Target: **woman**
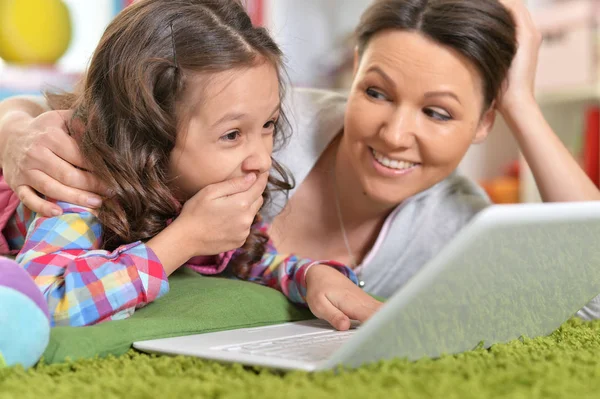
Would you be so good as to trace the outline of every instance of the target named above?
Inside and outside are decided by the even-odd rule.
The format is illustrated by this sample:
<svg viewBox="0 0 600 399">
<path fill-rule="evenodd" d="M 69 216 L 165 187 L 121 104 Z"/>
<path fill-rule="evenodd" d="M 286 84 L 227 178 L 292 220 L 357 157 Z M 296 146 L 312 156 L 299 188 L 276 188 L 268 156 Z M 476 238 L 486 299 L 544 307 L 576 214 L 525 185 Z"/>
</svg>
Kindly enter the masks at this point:
<svg viewBox="0 0 600 399">
<path fill-rule="evenodd" d="M 335 259 L 352 267 L 369 293 L 388 297 L 420 269 L 436 253 L 480 210 L 490 202 L 477 186 L 454 172 L 471 144 L 483 141 L 493 126 L 496 110 L 504 116 L 533 172 L 544 201 L 575 201 L 600 200 L 598 191 L 546 123 L 532 92 L 540 40 L 522 0 L 503 0 L 512 15 L 495 0 L 377 0 L 365 12 L 357 29 L 358 45 L 355 57 L 355 80 L 347 99 L 331 93 L 296 91 L 290 104 L 295 122 L 292 142 L 276 158 L 290 169 L 297 183 L 287 204 L 277 201 L 285 209 L 272 208 L 265 213 L 268 232 L 279 253 L 294 253 L 313 259 Z M 67 139 L 56 131 L 62 121 L 55 112 L 30 119 L 42 110 L 37 104 L 22 101 L 4 104 L 4 108 L 24 110 L 21 115 L 12 112 L 12 122 L 0 127 L 4 156 L 0 158 L 12 185 L 23 199 L 39 210 L 46 206 L 27 185 L 54 196 L 88 199 L 82 190 L 99 191 L 90 174 L 75 172 L 65 161 L 83 165 L 75 147 L 66 147 Z M 377 307 L 366 295 L 349 287 L 339 290 L 348 282 L 342 274 L 317 264 L 306 276 L 306 284 L 314 286 L 327 285 L 338 292 L 310 310 L 342 330 L 348 327 L 350 313 L 371 314 Z M 38 161 L 48 152 L 55 152 L 62 160 Z M 49 174 L 36 179 L 30 169 L 46 170 Z M 516 54 L 515 23 L 519 46 Z M 49 128 L 54 133 L 39 135 Z"/>
</svg>

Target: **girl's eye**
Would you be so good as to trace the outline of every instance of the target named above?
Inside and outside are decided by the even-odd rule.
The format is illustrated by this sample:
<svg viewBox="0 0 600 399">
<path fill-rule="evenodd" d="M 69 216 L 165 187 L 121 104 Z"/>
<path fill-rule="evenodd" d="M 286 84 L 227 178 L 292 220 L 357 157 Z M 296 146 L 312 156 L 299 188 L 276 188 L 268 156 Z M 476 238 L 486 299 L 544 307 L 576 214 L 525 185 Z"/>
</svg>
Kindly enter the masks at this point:
<svg viewBox="0 0 600 399">
<path fill-rule="evenodd" d="M 387 100 L 386 96 L 382 93 L 378 91 L 373 88 L 369 87 L 368 89 L 367 87 L 366 93 L 368 96 L 378 100 Z"/>
<path fill-rule="evenodd" d="M 221 137 L 222 140 L 230 142 L 236 141 L 239 137 L 240 136 L 240 132 L 238 131 L 233 131 L 229 133 L 228 133 Z"/>
<path fill-rule="evenodd" d="M 272 120 L 268 122 L 262 127 L 265 129 L 270 129 L 275 128 L 276 122 L 275 120 Z"/>
<path fill-rule="evenodd" d="M 425 110 L 424 108 L 424 113 L 431 118 L 440 121 L 448 121 L 453 119 L 452 116 L 444 111 L 437 109 L 430 108 L 426 108 Z"/>
</svg>

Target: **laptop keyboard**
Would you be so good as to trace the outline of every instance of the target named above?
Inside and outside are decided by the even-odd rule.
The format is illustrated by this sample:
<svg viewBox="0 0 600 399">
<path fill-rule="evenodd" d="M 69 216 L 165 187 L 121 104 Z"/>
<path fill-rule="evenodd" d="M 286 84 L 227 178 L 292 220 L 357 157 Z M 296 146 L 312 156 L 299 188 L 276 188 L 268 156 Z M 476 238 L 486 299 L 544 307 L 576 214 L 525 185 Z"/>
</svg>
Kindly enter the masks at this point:
<svg viewBox="0 0 600 399">
<path fill-rule="evenodd" d="M 352 329 L 347 331 L 328 331 L 320 333 L 315 333 L 283 338 L 281 339 L 258 341 L 242 345 L 232 345 L 218 348 L 225 351 L 272 357 L 277 357 L 291 360 L 310 361 L 316 362 L 327 359 L 355 333 L 358 329 Z"/>
</svg>

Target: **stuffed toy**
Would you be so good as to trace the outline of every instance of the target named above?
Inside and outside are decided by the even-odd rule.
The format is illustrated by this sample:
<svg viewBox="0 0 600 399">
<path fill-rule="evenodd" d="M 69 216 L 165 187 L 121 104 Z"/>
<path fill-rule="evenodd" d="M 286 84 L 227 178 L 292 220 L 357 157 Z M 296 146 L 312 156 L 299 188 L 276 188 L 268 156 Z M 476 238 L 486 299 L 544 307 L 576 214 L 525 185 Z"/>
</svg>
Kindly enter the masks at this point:
<svg viewBox="0 0 600 399">
<path fill-rule="evenodd" d="M 26 368 L 30 367 L 36 364 L 42 355 L 49 341 L 50 331 L 50 319 L 47 304 L 41 292 L 28 273 L 15 262 L 9 259 L 0 257 L 0 365 L 9 366 L 20 364 Z"/>
</svg>

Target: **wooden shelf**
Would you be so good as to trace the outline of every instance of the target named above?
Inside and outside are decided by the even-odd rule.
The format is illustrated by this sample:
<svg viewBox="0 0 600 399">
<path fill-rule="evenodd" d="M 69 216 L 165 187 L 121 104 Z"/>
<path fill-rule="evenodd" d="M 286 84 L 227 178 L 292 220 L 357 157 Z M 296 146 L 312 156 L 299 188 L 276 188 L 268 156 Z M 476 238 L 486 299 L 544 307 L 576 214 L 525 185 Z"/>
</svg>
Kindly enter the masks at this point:
<svg viewBox="0 0 600 399">
<path fill-rule="evenodd" d="M 549 123 L 562 140 L 569 140 L 572 135 L 564 133 L 570 130 L 566 128 L 572 121 L 572 117 L 573 113 L 583 112 L 586 104 L 593 102 L 600 104 L 600 83 L 596 85 L 576 87 L 568 89 L 552 91 L 546 91 L 538 93 L 537 100 L 541 107 L 548 111 L 546 116 Z M 540 194 L 530 169 L 522 155 L 520 155 L 521 177 L 521 182 L 520 193 L 522 202 L 541 202 Z M 555 107 L 560 107 L 563 106 L 562 112 L 556 112 Z"/>
<path fill-rule="evenodd" d="M 569 103 L 586 102 L 595 100 L 600 101 L 600 82 L 599 84 L 586 86 L 575 87 L 567 89 L 557 90 L 549 90 L 541 91 L 536 95 L 538 103 L 542 106 L 552 106 Z"/>
</svg>

